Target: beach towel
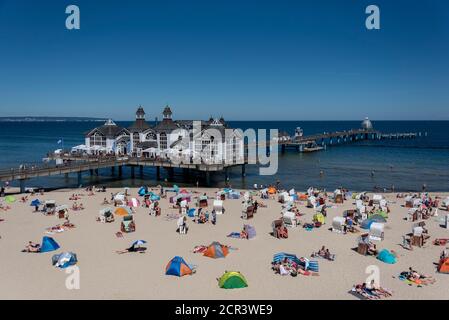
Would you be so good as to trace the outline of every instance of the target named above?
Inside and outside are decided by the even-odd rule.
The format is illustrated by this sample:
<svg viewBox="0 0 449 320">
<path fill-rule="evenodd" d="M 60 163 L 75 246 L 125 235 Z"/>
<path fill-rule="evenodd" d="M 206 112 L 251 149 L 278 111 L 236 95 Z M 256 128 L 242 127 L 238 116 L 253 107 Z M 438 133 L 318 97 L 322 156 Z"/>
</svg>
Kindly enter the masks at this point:
<svg viewBox="0 0 449 320">
<path fill-rule="evenodd" d="M 236 238 L 240 238 L 240 233 L 238 232 L 233 232 L 228 235 L 227 236 L 227 237 Z"/>
</svg>

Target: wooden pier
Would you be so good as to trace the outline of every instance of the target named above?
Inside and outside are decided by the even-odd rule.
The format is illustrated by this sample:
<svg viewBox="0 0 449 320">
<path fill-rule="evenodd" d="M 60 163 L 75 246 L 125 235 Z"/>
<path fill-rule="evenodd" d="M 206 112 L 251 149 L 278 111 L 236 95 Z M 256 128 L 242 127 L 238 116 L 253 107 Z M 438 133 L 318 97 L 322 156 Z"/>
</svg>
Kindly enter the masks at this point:
<svg viewBox="0 0 449 320">
<path fill-rule="evenodd" d="M 139 168 L 141 175 L 144 167 L 152 167 L 156 168 L 156 180 L 160 180 L 160 169 L 165 167 L 171 179 L 175 168 L 181 168 L 187 175 L 190 170 L 201 172 L 205 175 L 206 184 L 210 185 L 210 175 L 214 172 L 224 172 L 227 181 L 229 177 L 229 169 L 240 166 L 243 178 L 246 175 L 245 167 L 248 163 L 247 156 L 249 147 L 259 146 L 252 143 L 245 146 L 245 156 L 243 161 L 229 164 L 224 163 L 214 164 L 201 163 L 197 164 L 193 163 L 173 163 L 168 160 L 158 160 L 150 158 L 138 158 L 126 156 L 76 156 L 69 153 L 64 153 L 58 156 L 50 155 L 50 159 L 54 160 L 57 158 L 64 160 L 64 164 L 60 165 L 41 164 L 14 169 L 0 170 L 0 181 L 19 181 L 21 193 L 25 192 L 25 181 L 32 178 L 45 177 L 65 174 L 66 175 L 76 173 L 78 178 L 78 185 L 82 185 L 82 172 L 88 172 L 92 175 L 98 175 L 98 169 L 110 168 L 113 176 L 117 167 L 119 177 L 122 176 L 122 169 L 125 165 L 131 169 L 131 177 L 134 178 L 135 172 L 135 168 Z M 313 143 L 314 145 L 324 147 L 312 149 L 314 151 L 322 149 L 330 146 L 359 141 L 366 140 L 403 139 L 412 139 L 423 135 L 420 133 L 383 133 L 374 130 L 354 129 L 355 130 L 333 132 L 303 136 L 288 137 L 284 136 L 279 139 L 277 144 L 282 152 L 293 148 L 300 152 L 304 152 L 304 148 L 309 144 Z M 269 153 L 270 146 L 264 145 Z M 423 134 L 427 137 L 427 132 Z"/>
</svg>

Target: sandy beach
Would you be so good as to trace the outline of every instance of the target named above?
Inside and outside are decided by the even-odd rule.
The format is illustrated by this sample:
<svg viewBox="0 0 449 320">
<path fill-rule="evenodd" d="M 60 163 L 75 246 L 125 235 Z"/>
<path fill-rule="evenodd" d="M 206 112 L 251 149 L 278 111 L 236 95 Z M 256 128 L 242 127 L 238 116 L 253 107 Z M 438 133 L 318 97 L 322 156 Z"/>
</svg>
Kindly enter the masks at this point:
<svg viewBox="0 0 449 320">
<path fill-rule="evenodd" d="M 412 222 L 405 221 L 408 209 L 404 207 L 405 199 L 396 199 L 396 194 L 383 194 L 389 202 L 391 211 L 385 229 L 385 239 L 377 244 L 378 248 L 393 250 L 399 254 L 398 262 L 392 265 L 386 264 L 371 256 L 363 256 L 351 249 L 357 246 L 356 240 L 359 234 L 340 234 L 330 231 L 333 217 L 342 215 L 344 210 L 355 208 L 354 200 L 348 200 L 343 204 L 334 204 L 327 210 L 326 225 L 308 232 L 301 226 L 289 229 L 289 239 L 276 239 L 270 234 L 272 221 L 280 217 L 281 204 L 274 199 L 256 199 L 268 205 L 259 209 L 252 220 L 241 219 L 242 199 L 225 199 L 224 204 L 226 213 L 218 216 L 217 224 L 196 224 L 188 220 L 189 231 L 185 236 L 176 233 L 176 220 L 167 220 L 165 215 L 179 212 L 165 199 L 161 199 L 162 215 L 158 217 L 150 216 L 147 208 L 139 207 L 134 215 L 136 223 L 136 231 L 119 238 L 115 235 L 120 229 L 121 217 L 116 217 L 115 222 L 106 224 L 95 221 L 105 196 L 109 201 L 111 192 L 118 192 L 124 189 L 108 189 L 106 193 L 99 192 L 89 197 L 84 189 L 66 189 L 48 192 L 43 195 L 30 196 L 26 204 L 19 201 L 21 195 L 14 195 L 17 199 L 8 211 L 0 211 L 0 252 L 0 280 L 0 299 L 340 299 L 358 299 L 349 292 L 353 284 L 365 282 L 365 267 L 376 264 L 380 269 L 380 285 L 394 291 L 392 299 L 449 299 L 448 274 L 437 274 L 435 263 L 444 247 L 431 244 L 435 238 L 449 238 L 448 230 L 441 227 L 439 221 L 447 212 L 439 209 L 439 217 L 432 217 L 425 221 L 431 238 L 423 248 L 414 247 L 413 252 L 401 248 L 402 236 L 411 231 Z M 40 242 L 47 228 L 63 222 L 56 217 L 33 212 L 30 201 L 37 197 L 42 201 L 53 199 L 59 204 L 73 205 L 69 198 L 72 193 L 84 193 L 78 203 L 82 202 L 86 210 L 78 211 L 69 210 L 69 218 L 76 228 L 52 235 L 61 247 L 58 251 L 37 254 L 20 252 L 29 241 Z M 281 276 L 273 273 L 270 264 L 275 253 L 286 252 L 307 257 L 324 245 L 337 256 L 335 261 L 319 260 L 319 276 Z M 71 250 L 77 254 L 80 273 L 80 290 L 67 290 L 65 284 L 67 276 L 64 270 L 53 267 L 50 260 L 53 254 Z M 181 277 L 165 276 L 165 267 L 170 259 L 177 255 L 182 256 L 187 262 L 198 266 L 195 275 Z M 210 259 L 192 251 L 196 245 L 209 245 L 213 240 L 235 247 L 225 259 Z M 240 271 L 248 280 L 248 288 L 227 290 L 218 287 L 216 279 L 226 270 Z M 399 273 L 411 267 L 435 278 L 437 283 L 423 287 L 411 286 L 398 279 Z M 244 222 L 256 227 L 257 236 L 250 240 L 227 238 L 228 233 L 241 231 Z M 138 239 L 147 240 L 146 254 L 129 253 L 120 255 L 114 251 L 125 249 Z M 298 208 L 305 215 L 300 218 L 301 222 L 311 222 L 314 210 L 299 201 Z M 215 199 L 217 188 L 201 189 L 189 188 L 193 192 L 204 193 Z M 131 188 L 131 196 L 137 197 L 138 188 Z M 447 193 L 436 193 L 431 196 L 448 197 Z M 208 208 L 212 210 L 212 200 Z"/>
</svg>

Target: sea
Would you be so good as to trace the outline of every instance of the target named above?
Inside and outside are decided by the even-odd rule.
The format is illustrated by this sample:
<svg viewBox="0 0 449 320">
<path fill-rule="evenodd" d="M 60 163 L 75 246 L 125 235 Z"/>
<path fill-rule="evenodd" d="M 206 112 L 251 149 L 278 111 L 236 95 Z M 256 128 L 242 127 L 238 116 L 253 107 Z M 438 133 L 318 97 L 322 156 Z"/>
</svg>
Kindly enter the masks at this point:
<svg viewBox="0 0 449 320">
<path fill-rule="evenodd" d="M 254 184 L 263 185 L 272 184 L 279 180 L 283 187 L 289 189 L 305 190 L 310 186 L 332 190 L 340 186 L 357 191 L 394 190 L 399 192 L 420 191 L 425 186 L 427 191 L 449 191 L 449 121 L 373 121 L 374 128 L 384 133 L 409 132 L 421 132 L 421 136 L 414 139 L 388 140 L 367 140 L 344 144 L 329 146 L 324 150 L 311 153 L 300 153 L 291 149 L 279 154 L 277 174 L 261 176 L 257 165 L 246 165 L 246 176 L 242 178 L 241 169 L 237 167 L 231 170 L 229 184 L 234 188 L 252 188 Z M 59 121 L 57 122 L 0 122 L 0 169 L 16 168 L 21 164 L 40 164 L 47 153 L 60 148 L 63 141 L 64 149 L 84 143 L 84 134 L 91 129 L 103 123 L 94 121 Z M 104 185 L 110 187 L 120 187 L 163 184 L 167 185 L 176 184 L 180 186 L 195 186 L 197 181 L 201 187 L 205 182 L 204 177 L 196 174 L 184 175 L 182 171 L 175 171 L 174 177 L 168 182 L 168 175 L 161 169 L 162 181 L 156 181 L 156 170 L 152 168 L 145 168 L 142 176 L 136 171 L 135 179 L 131 179 L 130 170 L 125 167 L 122 177 L 112 176 L 109 169 L 101 169 L 98 177 L 83 173 L 83 185 Z M 258 129 L 277 129 L 293 134 L 296 127 L 301 127 L 306 135 L 360 128 L 361 121 L 228 121 L 231 127 L 245 130 L 249 128 Z M 60 188 L 77 186 L 77 175 L 44 177 L 27 180 L 26 187 Z M 211 185 L 218 187 L 226 186 L 224 173 L 216 173 L 211 176 Z M 129 126 L 132 122 L 116 122 L 122 126 Z M 18 185 L 13 181 L 11 185 Z"/>
</svg>

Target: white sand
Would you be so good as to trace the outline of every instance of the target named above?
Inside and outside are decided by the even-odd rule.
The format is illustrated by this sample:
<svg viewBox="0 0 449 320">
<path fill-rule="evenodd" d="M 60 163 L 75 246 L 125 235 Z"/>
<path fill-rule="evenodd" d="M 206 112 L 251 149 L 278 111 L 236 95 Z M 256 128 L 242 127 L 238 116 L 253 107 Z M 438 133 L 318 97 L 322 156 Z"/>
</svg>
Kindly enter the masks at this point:
<svg viewBox="0 0 449 320">
<path fill-rule="evenodd" d="M 443 247 L 432 246 L 431 241 L 436 238 L 449 238 L 449 231 L 440 227 L 436 217 L 426 221 L 431 237 L 425 248 L 416 248 L 412 251 L 405 250 L 399 245 L 403 235 L 411 231 L 411 223 L 403 220 L 407 212 L 402 198 L 392 205 L 385 233 L 385 240 L 378 243 L 378 248 L 394 249 L 400 256 L 397 264 L 387 265 L 372 257 L 365 257 L 350 249 L 356 246 L 356 234 L 342 235 L 329 231 L 333 217 L 342 214 L 345 209 L 354 207 L 351 200 L 328 210 L 326 225 L 308 232 L 301 227 L 289 230 L 289 239 L 279 240 L 271 237 L 271 222 L 280 216 L 281 205 L 273 200 L 263 200 L 269 208 L 260 208 L 254 218 L 249 221 L 241 220 L 241 200 L 228 200 L 224 201 L 226 214 L 218 217 L 218 224 L 199 225 L 189 222 L 190 231 L 186 236 L 176 233 L 176 221 L 165 221 L 166 214 L 178 210 L 169 208 L 168 199 L 162 200 L 162 217 L 149 217 L 147 208 L 138 208 L 135 216 L 137 231 L 118 239 L 114 234 L 119 231 L 121 218 L 117 217 L 115 223 L 105 224 L 95 221 L 103 199 L 119 189 L 108 189 L 108 193 L 98 193 L 94 196 L 84 196 L 81 201 L 86 209 L 78 212 L 70 211 L 70 220 L 77 228 L 53 235 L 62 248 L 55 252 L 31 254 L 20 252 L 29 240 L 40 242 L 46 228 L 63 222 L 53 216 L 45 216 L 40 213 L 32 213 L 33 209 L 28 203 L 15 202 L 7 213 L 0 211 L 0 215 L 5 221 L 0 223 L 0 299 L 357 299 L 349 291 L 353 284 L 365 282 L 365 268 L 372 264 L 379 266 L 381 273 L 381 285 L 394 291 L 393 299 L 449 299 L 449 275 L 438 274 L 433 263 L 438 261 L 439 255 Z M 306 257 L 323 245 L 327 246 L 337 256 L 334 262 L 319 259 L 320 273 L 319 277 L 305 276 L 292 277 L 275 275 L 270 264 L 274 253 L 283 251 Z M 78 290 L 67 290 L 65 286 L 66 272 L 50 265 L 52 255 L 64 251 L 74 251 L 78 256 L 82 287 Z M 224 259 L 213 259 L 191 252 L 195 245 L 207 245 L 215 240 L 239 248 Z M 164 275 L 166 263 L 176 255 L 183 256 L 188 263 L 199 265 L 196 275 L 179 278 Z M 397 279 L 398 274 L 411 266 L 423 273 L 434 276 L 437 280 L 435 284 L 423 287 L 410 286 Z M 249 284 L 248 288 L 233 290 L 219 289 L 216 279 L 226 270 L 237 270 L 244 274 Z M 233 231 L 240 231 L 243 224 L 248 222 L 257 229 L 257 237 L 252 240 L 231 239 L 225 236 Z M 73 192 L 88 193 L 80 190 L 59 190 L 37 197 L 41 200 L 54 199 L 60 204 L 73 204 L 68 199 Z M 148 249 L 145 254 L 130 253 L 119 255 L 114 252 L 126 248 L 137 239 L 146 239 Z M 307 215 L 301 218 L 301 222 L 311 222 L 313 211 L 300 204 L 299 209 Z M 208 189 L 207 194 L 214 197 L 216 189 Z M 389 200 L 396 201 L 395 195 L 386 195 Z M 137 196 L 137 189 L 131 189 L 131 195 Z M 440 210 L 440 217 L 446 212 Z"/>
</svg>

